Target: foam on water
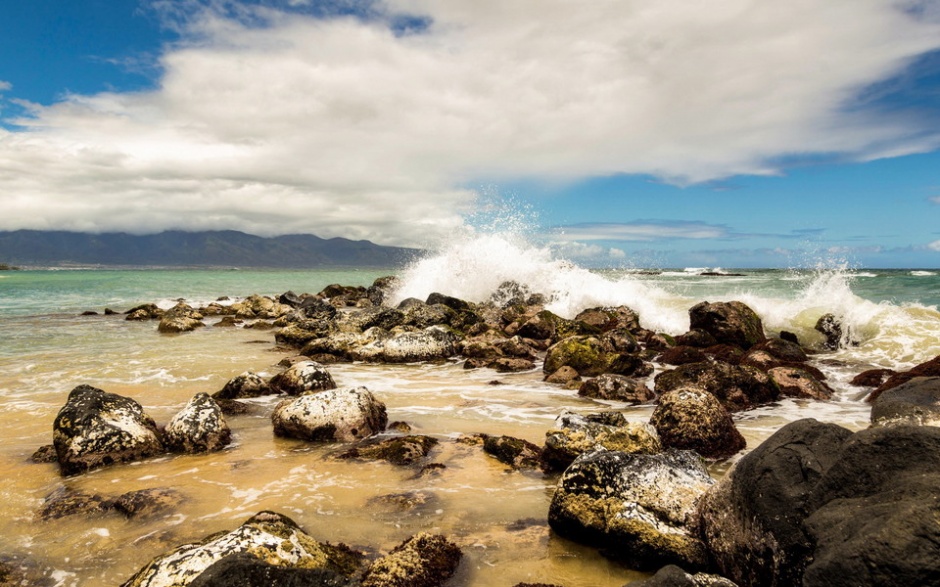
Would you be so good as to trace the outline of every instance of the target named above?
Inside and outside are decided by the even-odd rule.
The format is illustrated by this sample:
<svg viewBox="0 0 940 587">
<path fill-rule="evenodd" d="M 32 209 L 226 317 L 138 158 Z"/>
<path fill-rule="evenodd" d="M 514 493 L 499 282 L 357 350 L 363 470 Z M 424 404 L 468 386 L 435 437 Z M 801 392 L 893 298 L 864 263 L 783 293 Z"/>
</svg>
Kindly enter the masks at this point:
<svg viewBox="0 0 940 587">
<path fill-rule="evenodd" d="M 689 328 L 688 308 L 701 301 L 743 301 L 760 315 L 769 334 L 786 330 L 796 333 L 805 344 L 820 346 L 824 337 L 813 328 L 822 315 L 832 313 L 842 322 L 844 350 L 838 358 L 892 368 L 906 368 L 940 354 L 940 314 L 935 307 L 914 303 L 876 302 L 862 297 L 852 290 L 857 280 L 878 277 L 874 272 L 857 273 L 842 267 L 741 280 L 698 277 L 706 268 L 688 268 L 651 277 L 625 270 L 608 276 L 587 270 L 567 260 L 554 258 L 550 249 L 533 245 L 516 233 L 475 234 L 457 241 L 434 255 L 418 261 L 401 274 L 401 284 L 392 297 L 393 304 L 410 297 L 425 299 L 433 291 L 479 303 L 489 300 L 503 282 L 514 281 L 548 297 L 547 309 L 569 319 L 585 308 L 626 305 L 639 313 L 642 326 L 677 336 Z M 695 297 L 683 289 L 689 279 L 706 280 L 698 283 Z M 721 268 L 708 270 L 723 274 Z"/>
</svg>

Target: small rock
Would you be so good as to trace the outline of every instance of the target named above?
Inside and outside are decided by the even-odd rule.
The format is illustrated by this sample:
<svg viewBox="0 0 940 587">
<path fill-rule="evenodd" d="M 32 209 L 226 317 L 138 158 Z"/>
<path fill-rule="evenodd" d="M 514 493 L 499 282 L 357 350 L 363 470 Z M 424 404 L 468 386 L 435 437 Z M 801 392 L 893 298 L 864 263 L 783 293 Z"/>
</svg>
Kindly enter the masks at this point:
<svg viewBox="0 0 940 587">
<path fill-rule="evenodd" d="M 557 370 L 546 377 L 545 381 L 549 383 L 565 385 L 571 381 L 579 380 L 580 376 L 577 371 L 568 365 L 564 365 Z"/>
<path fill-rule="evenodd" d="M 745 448 L 747 442 L 737 429 L 729 413 L 711 393 L 699 389 L 690 387 L 674 390 L 663 394 L 651 418 L 651 423 L 656 429 L 663 444 L 667 447 L 695 451 L 705 458 L 714 459 L 726 458 Z"/>
<path fill-rule="evenodd" d="M 185 407 L 173 417 L 167 425 L 164 432 L 164 443 L 167 449 L 173 452 L 184 453 L 193 453 L 214 452 L 222 449 L 231 442 L 231 431 L 223 416 L 221 409 L 207 393 L 199 393 L 191 399 Z"/>
<path fill-rule="evenodd" d="M 362 439 L 382 431 L 387 423 L 386 407 L 365 386 L 357 388 L 333 389 L 314 394 L 303 395 L 294 399 L 286 400 L 276 406 L 272 418 L 275 435 L 310 441 L 333 442 L 349 442 Z"/>
<path fill-rule="evenodd" d="M 336 385 L 330 373 L 320 364 L 313 361 L 303 361 L 294 364 L 283 372 L 273 377 L 270 382 L 270 389 L 276 393 L 281 393 L 293 396 L 299 396 L 309 393 L 313 393 L 325 390 L 335 389 Z"/>
<path fill-rule="evenodd" d="M 898 386 L 890 389 L 883 393 L 873 402 L 871 414 L 872 426 L 917 425 L 940 426 L 940 377 L 916 377 Z"/>
<path fill-rule="evenodd" d="M 656 454 L 662 451 L 662 446 L 655 428 L 646 423 L 628 423 L 620 413 L 612 412 L 582 416 L 566 410 L 561 413 L 555 422 L 556 429 L 546 433 L 545 445 L 542 451 L 542 466 L 546 472 L 561 471 L 565 469 L 580 455 L 602 447 L 612 451 Z"/>
<path fill-rule="evenodd" d="M 61 486 L 46 497 L 38 514 L 41 520 L 55 519 L 80 514 L 84 516 L 97 515 L 109 512 L 113 507 L 111 501 L 100 495 L 69 489 Z"/>
<path fill-rule="evenodd" d="M 165 514 L 173 510 L 184 501 L 183 495 L 174 489 L 168 488 L 151 488 L 142 490 L 134 491 L 123 494 L 113 501 L 113 508 L 130 518 L 148 518 Z"/>
<path fill-rule="evenodd" d="M 362 587 L 440 587 L 455 573 L 462 556 L 460 548 L 442 536 L 422 532 L 408 539 L 394 549 L 387 555 L 375 561 L 364 574 L 362 580 Z"/>
<path fill-rule="evenodd" d="M 737 301 L 715 303 L 703 302 L 694 306 L 689 310 L 690 322 L 690 330 L 698 329 L 706 332 L 713 336 L 717 343 L 724 343 L 747 349 L 765 340 L 762 322 L 759 316 L 747 305 Z"/>
<path fill-rule="evenodd" d="M 702 573 L 689 574 L 679 567 L 674 565 L 669 565 L 662 568 L 652 577 L 639 581 L 629 583 L 626 587 L 738 587 L 735 583 L 717 575 Z"/>
<path fill-rule="evenodd" d="M 538 469 L 541 461 L 541 448 L 526 440 L 507 436 L 489 436 L 484 439 L 483 450 L 501 462 L 508 465 L 516 470 L 529 469 Z"/>
<path fill-rule="evenodd" d="M 426 458 L 432 448 L 438 444 L 438 440 L 432 437 L 415 435 L 395 437 L 375 442 L 367 442 L 339 454 L 336 458 L 345 459 L 385 460 L 395 465 L 403 466 L 416 464 Z"/>
<path fill-rule="evenodd" d="M 581 384 L 578 390 L 578 395 L 580 396 L 598 399 L 620 401 L 636 405 L 648 402 L 655 399 L 655 395 L 642 380 L 627 377 L 622 375 L 610 374 L 602 374 Z"/>
<path fill-rule="evenodd" d="M 803 369 L 788 367 L 776 367 L 766 371 L 772 382 L 778 387 L 782 396 L 789 397 L 806 398 L 820 400 L 827 400 L 831 398 L 833 390 L 824 383 L 819 381 Z"/>
</svg>

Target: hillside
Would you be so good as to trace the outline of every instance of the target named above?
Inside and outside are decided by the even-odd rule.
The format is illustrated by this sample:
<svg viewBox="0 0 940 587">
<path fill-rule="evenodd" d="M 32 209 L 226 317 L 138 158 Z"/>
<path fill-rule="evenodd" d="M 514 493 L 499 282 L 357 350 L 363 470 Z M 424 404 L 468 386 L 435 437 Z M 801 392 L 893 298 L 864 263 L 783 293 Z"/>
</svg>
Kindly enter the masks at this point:
<svg viewBox="0 0 940 587">
<path fill-rule="evenodd" d="M 415 249 L 381 246 L 365 240 L 357 241 L 341 238 L 323 239 L 313 235 L 289 235 L 267 238 L 234 231 L 216 231 L 194 232 L 168 231 L 152 235 L 133 235 L 125 233 L 92 234 L 61 231 L 0 231 L 0 261 L 8 264 L 50 266 L 77 265 L 136 266 L 174 266 L 310 268 L 328 266 L 395 266 L 405 264 L 420 252 Z"/>
</svg>

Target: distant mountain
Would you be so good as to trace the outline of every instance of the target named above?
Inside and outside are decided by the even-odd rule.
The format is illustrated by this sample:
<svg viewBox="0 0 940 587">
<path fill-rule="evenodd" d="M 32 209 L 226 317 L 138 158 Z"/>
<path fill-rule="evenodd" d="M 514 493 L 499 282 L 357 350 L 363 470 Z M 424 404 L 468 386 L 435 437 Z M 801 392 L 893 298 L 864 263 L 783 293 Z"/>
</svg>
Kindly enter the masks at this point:
<svg viewBox="0 0 940 587">
<path fill-rule="evenodd" d="M 365 266 L 384 267 L 401 265 L 413 259 L 420 251 L 416 249 L 381 246 L 365 240 L 355 241 L 343 238 L 323 239 L 313 235 L 289 235 L 266 238 L 235 231 L 212 231 L 196 232 L 168 231 L 157 234 L 140 236 L 123 233 L 91 234 L 61 231 L 0 231 L 0 261 L 11 264 L 49 266 L 77 265 L 140 266 L 184 266 L 310 268 L 328 266 Z"/>
</svg>

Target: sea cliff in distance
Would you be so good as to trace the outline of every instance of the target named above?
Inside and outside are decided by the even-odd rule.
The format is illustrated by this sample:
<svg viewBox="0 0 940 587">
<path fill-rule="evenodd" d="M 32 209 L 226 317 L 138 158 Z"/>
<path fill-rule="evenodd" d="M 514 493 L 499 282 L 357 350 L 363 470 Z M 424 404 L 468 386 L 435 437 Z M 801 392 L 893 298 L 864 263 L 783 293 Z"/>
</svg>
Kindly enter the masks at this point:
<svg viewBox="0 0 940 587">
<path fill-rule="evenodd" d="M 124 233 L 109 233 L 93 234 L 63 231 L 16 230 L 0 232 L 0 259 L 5 264 L 25 266 L 68 266 L 72 265 L 115 266 L 305 268 L 330 266 L 341 267 L 369 266 L 388 267 L 402 265 L 413 259 L 421 251 L 413 249 L 378 245 L 366 240 L 355 241 L 343 238 L 324 239 L 310 234 L 288 235 L 266 238 L 235 231 L 209 231 L 197 232 L 167 231 L 151 235 L 135 235 Z"/>
</svg>

